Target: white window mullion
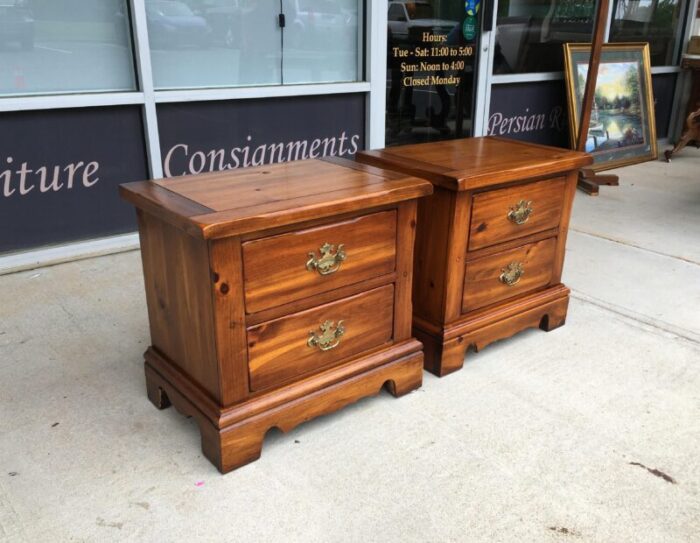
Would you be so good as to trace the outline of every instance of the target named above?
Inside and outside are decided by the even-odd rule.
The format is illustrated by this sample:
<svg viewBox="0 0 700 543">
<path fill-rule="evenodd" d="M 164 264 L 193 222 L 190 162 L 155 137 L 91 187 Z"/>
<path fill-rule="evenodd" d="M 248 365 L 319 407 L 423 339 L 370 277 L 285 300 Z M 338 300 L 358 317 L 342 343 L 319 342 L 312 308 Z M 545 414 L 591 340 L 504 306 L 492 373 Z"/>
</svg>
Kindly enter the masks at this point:
<svg viewBox="0 0 700 543">
<path fill-rule="evenodd" d="M 367 19 L 367 54 L 367 67 L 366 74 L 370 87 L 366 110 L 366 148 L 371 149 L 383 148 L 385 144 L 386 90 L 387 56 L 388 0 L 374 0 L 368 2 Z"/>
<path fill-rule="evenodd" d="M 143 114 L 146 139 L 146 144 L 150 174 L 153 179 L 163 178 L 162 162 L 155 99 L 155 95 L 150 51 L 145 6 L 145 0 L 130 0 L 134 41 L 134 47 L 138 79 L 144 96 Z"/>
</svg>

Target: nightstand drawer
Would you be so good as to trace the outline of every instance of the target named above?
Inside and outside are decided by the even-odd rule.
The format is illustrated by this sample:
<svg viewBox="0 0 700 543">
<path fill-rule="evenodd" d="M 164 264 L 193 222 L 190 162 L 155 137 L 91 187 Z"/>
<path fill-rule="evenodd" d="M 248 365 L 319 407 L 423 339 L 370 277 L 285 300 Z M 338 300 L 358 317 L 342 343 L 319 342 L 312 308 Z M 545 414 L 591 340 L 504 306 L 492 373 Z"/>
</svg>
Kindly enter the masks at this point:
<svg viewBox="0 0 700 543">
<path fill-rule="evenodd" d="M 557 238 L 549 238 L 541 241 L 467 262 L 466 266 L 462 305 L 462 312 L 471 311 L 527 292 L 548 285 L 552 277 Z"/>
<path fill-rule="evenodd" d="M 396 211 L 384 211 L 342 222 L 255 240 L 243 244 L 246 313 L 253 313 L 362 281 L 394 271 L 396 256 Z"/>
<path fill-rule="evenodd" d="M 472 212 L 468 250 L 474 250 L 549 229 L 558 227 L 560 221 L 565 189 L 565 178 L 556 178 L 477 194 L 473 197 Z"/>
<path fill-rule="evenodd" d="M 393 334 L 394 286 L 390 284 L 368 292 L 248 328 L 249 379 L 251 391 L 261 390 L 305 375 L 331 365 L 341 360 L 390 342 Z"/>
</svg>

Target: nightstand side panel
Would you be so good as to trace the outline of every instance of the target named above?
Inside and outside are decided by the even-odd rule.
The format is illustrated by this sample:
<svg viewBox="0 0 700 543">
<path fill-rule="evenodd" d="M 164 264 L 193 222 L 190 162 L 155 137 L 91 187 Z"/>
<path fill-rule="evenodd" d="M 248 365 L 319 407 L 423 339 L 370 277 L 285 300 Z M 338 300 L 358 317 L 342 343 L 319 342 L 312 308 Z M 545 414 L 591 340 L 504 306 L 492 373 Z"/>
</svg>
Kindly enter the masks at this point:
<svg viewBox="0 0 700 543">
<path fill-rule="evenodd" d="M 413 283 L 413 313 L 427 321 L 439 323 L 443 320 L 446 291 L 446 269 L 450 226 L 454 208 L 455 192 L 436 186 L 433 194 L 418 200 L 417 223 L 414 254 Z"/>
<path fill-rule="evenodd" d="M 241 238 L 236 236 L 210 241 L 210 263 L 212 274 L 211 288 L 214 310 L 216 345 L 218 360 L 222 406 L 227 406 L 245 399 L 249 394 L 248 355 L 244 298 L 244 288 Z"/>
<path fill-rule="evenodd" d="M 559 226 L 559 231 L 557 239 L 557 247 L 553 266 L 552 285 L 560 283 L 562 276 L 566 245 L 570 221 L 573 208 L 573 203 L 577 189 L 578 175 L 578 171 L 575 170 L 567 173 L 566 182 L 566 188 L 562 205 L 561 218 Z"/>
<path fill-rule="evenodd" d="M 210 395 L 214 400 L 220 400 L 220 395 L 216 351 L 214 341 L 214 321 L 210 285 L 211 281 L 207 242 L 193 237 L 154 216 L 139 210 L 137 214 L 138 218 L 145 288 L 150 324 L 152 345 Z"/>
<path fill-rule="evenodd" d="M 412 301 L 411 297 L 413 277 L 414 246 L 417 222 L 417 203 L 414 199 L 400 204 L 397 219 L 397 237 L 396 282 L 394 308 L 394 342 L 397 343 L 412 338 Z"/>
</svg>

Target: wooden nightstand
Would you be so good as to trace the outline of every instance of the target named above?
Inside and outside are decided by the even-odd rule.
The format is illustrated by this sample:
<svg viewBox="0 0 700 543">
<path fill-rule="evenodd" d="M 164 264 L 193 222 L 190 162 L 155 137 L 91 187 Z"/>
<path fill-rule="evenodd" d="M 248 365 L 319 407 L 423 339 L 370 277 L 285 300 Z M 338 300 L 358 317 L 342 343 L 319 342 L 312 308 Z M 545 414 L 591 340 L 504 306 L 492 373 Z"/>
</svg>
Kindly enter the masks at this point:
<svg viewBox="0 0 700 543">
<path fill-rule="evenodd" d="M 302 422 L 336 410 L 363 397 L 377 394 L 384 385 L 397 397 L 422 385 L 422 345 L 411 336 L 411 282 L 417 199 L 433 192 L 429 182 L 340 159 L 323 161 L 307 161 L 236 171 L 122 185 L 121 195 L 137 207 L 152 346 L 145 353 L 147 395 L 159 409 L 174 404 L 178 411 L 196 418 L 201 429 L 203 452 L 223 473 L 259 458 L 265 432 L 274 427 L 287 431 Z"/>
<path fill-rule="evenodd" d="M 484 137 L 396 147 L 359 153 L 357 161 L 429 179 L 435 186 L 435 194 L 419 202 L 414 272 L 414 334 L 425 344 L 425 368 L 440 376 L 462 368 L 466 350 L 471 346 L 477 351 L 493 341 L 508 337 L 524 329 L 537 326 L 550 331 L 565 322 L 570 291 L 560 282 L 569 220 L 577 179 L 577 169 L 592 163 L 592 158 L 583 153 L 492 137 Z"/>
</svg>

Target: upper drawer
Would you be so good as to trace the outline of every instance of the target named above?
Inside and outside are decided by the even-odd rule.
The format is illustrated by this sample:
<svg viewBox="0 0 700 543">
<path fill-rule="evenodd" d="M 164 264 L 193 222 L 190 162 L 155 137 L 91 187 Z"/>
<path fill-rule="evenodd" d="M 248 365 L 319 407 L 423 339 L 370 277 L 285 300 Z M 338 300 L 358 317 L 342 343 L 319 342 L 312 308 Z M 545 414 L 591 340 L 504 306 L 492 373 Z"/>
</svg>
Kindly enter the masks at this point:
<svg viewBox="0 0 700 543">
<path fill-rule="evenodd" d="M 561 177 L 477 194 L 473 198 L 468 250 L 474 250 L 545 230 L 557 227 L 560 221 L 562 207 L 566 183 L 565 178 Z"/>
<path fill-rule="evenodd" d="M 392 283 L 373 290 L 328 304 L 263 323 L 248 329 L 248 341 L 250 390 L 255 391 L 265 389 L 322 369 L 339 361 L 388 343 L 393 338 L 394 287 Z"/>
<path fill-rule="evenodd" d="M 396 210 L 389 210 L 360 217 L 346 221 L 243 243 L 243 258 L 246 311 L 252 313 L 278 306 L 394 271 L 396 254 Z"/>
</svg>

